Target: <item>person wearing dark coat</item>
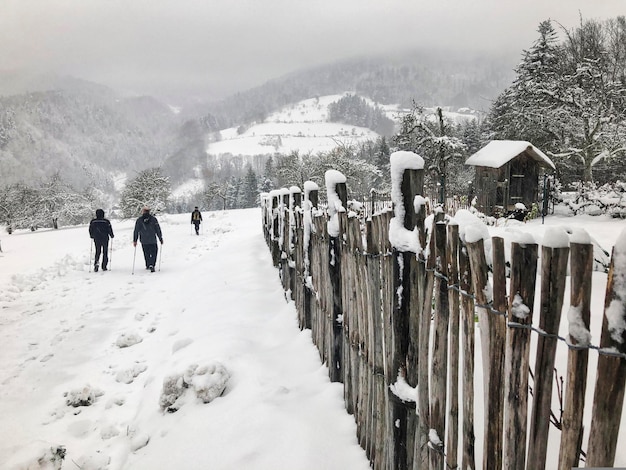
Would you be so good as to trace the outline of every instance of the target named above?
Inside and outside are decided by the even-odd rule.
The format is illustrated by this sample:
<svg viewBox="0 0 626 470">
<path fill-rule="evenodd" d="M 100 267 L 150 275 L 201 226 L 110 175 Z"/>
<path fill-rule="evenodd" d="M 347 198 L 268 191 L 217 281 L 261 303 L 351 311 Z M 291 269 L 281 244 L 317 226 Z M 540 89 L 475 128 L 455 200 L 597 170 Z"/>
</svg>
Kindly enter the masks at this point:
<svg viewBox="0 0 626 470">
<path fill-rule="evenodd" d="M 141 241 L 146 266 L 151 272 L 155 272 L 155 267 L 158 253 L 157 238 L 163 245 L 163 239 L 161 229 L 158 220 L 150 212 L 149 207 L 143 207 L 142 214 L 136 221 L 133 236 L 133 245 L 137 247 L 137 240 Z"/>
<path fill-rule="evenodd" d="M 196 236 L 197 235 L 199 235 L 199 230 L 200 224 L 202 220 L 202 215 L 197 205 L 191 215 L 191 222 L 195 227 Z"/>
<path fill-rule="evenodd" d="M 94 239 L 95 248 L 94 271 L 98 272 L 100 255 L 102 254 L 102 270 L 107 272 L 108 266 L 108 256 L 109 236 L 112 240 L 114 236 L 110 221 L 104 217 L 104 211 L 101 209 L 96 209 L 96 218 L 91 220 L 89 226 L 89 230 L 90 238 Z"/>
</svg>

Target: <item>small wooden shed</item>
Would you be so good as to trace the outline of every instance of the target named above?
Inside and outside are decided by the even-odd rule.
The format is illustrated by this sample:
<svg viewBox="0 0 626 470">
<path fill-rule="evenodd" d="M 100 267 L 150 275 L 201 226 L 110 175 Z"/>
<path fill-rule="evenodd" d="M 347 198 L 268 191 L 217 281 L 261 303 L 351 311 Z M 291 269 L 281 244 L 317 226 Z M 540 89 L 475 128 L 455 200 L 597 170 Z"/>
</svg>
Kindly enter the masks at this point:
<svg viewBox="0 0 626 470">
<path fill-rule="evenodd" d="M 465 163 L 476 168 L 472 196 L 477 198 L 476 205 L 477 209 L 489 215 L 505 215 L 515 210 L 517 203 L 523 203 L 529 211 L 532 204 L 539 201 L 539 176 L 543 171 L 555 170 L 554 164 L 543 152 L 527 141 L 494 140 L 467 159 Z"/>
</svg>

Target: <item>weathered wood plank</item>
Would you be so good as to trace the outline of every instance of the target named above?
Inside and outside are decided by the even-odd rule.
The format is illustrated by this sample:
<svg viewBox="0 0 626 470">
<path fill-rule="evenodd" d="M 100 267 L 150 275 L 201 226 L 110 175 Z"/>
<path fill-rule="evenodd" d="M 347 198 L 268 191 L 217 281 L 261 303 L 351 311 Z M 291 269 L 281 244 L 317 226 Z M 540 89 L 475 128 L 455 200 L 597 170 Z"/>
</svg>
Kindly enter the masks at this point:
<svg viewBox="0 0 626 470">
<path fill-rule="evenodd" d="M 448 403 L 449 401 L 446 449 L 446 464 L 448 468 L 456 468 L 458 464 L 459 408 L 459 342 L 460 300 L 458 291 L 454 289 L 448 289 L 450 314 L 449 374 Z M 459 286 L 458 258 L 459 236 L 459 226 L 451 223 L 448 227 L 447 248 L 448 286 Z"/>
<path fill-rule="evenodd" d="M 474 301 L 472 296 L 472 277 L 467 248 L 463 244 L 459 252 L 459 280 L 461 291 L 467 294 L 461 297 L 461 302 L 463 333 L 463 411 L 462 468 L 468 470 L 476 470 L 475 458 L 474 399 L 474 372 L 475 338 L 475 324 Z"/>
<path fill-rule="evenodd" d="M 540 469 L 545 468 L 549 433 L 553 377 L 557 343 L 557 339 L 544 336 L 539 336 L 537 340 L 537 350 L 535 364 L 533 396 L 533 403 L 529 433 L 529 448 L 527 462 L 527 467 Z M 542 246 L 542 253 L 540 313 L 539 329 L 548 334 L 557 335 L 559 330 L 567 273 L 569 247 L 556 247 Z"/>
<path fill-rule="evenodd" d="M 443 221 L 435 224 L 434 230 L 437 265 L 436 269 L 442 276 L 435 277 L 435 305 L 432 347 L 431 386 L 430 428 L 437 433 L 442 445 L 437 448 L 431 440 L 430 469 L 442 470 L 445 464 L 443 444 L 446 438 L 446 425 L 445 420 L 446 414 L 448 367 L 447 368 L 449 320 L 450 314 L 449 310 L 448 283 L 443 276 L 447 276 L 446 225 Z"/>
<path fill-rule="evenodd" d="M 610 467 L 614 465 L 616 446 L 623 406 L 626 381 L 626 359 L 604 355 L 600 355 L 598 359 L 597 377 L 595 386 L 590 433 L 587 453 L 586 466 L 591 467 Z M 626 306 L 624 290 L 626 275 L 626 254 L 623 249 L 626 230 L 620 234 L 613 249 L 606 290 L 600 347 L 608 350 L 626 354 L 626 331 L 622 326 L 626 320 Z"/>
<path fill-rule="evenodd" d="M 587 371 L 589 350 L 585 349 L 569 349 L 568 354 L 567 376 L 565 386 L 564 409 L 562 421 L 562 430 L 559 457 L 559 470 L 569 470 L 574 467 L 579 467 L 579 462 L 583 431 L 583 414 L 587 381 Z M 586 331 L 590 332 L 590 313 L 593 264 L 593 244 L 570 243 L 570 269 L 571 273 L 570 304 L 574 311 L 577 321 L 583 324 L 572 325 L 578 330 L 581 325 Z M 579 345 L 582 339 L 584 345 L 590 338 L 581 337 L 577 331 L 575 336 L 569 335 L 569 342 L 574 345 Z"/>
<path fill-rule="evenodd" d="M 505 399 L 503 457 L 503 467 L 512 470 L 525 470 L 526 452 L 528 401 L 528 381 L 530 342 L 530 330 L 524 327 L 532 324 L 535 293 L 535 283 L 537 275 L 537 259 L 538 247 L 535 243 L 525 244 L 513 242 L 511 246 L 511 272 L 509 310 L 509 319 L 506 344 L 505 361 Z"/>
</svg>

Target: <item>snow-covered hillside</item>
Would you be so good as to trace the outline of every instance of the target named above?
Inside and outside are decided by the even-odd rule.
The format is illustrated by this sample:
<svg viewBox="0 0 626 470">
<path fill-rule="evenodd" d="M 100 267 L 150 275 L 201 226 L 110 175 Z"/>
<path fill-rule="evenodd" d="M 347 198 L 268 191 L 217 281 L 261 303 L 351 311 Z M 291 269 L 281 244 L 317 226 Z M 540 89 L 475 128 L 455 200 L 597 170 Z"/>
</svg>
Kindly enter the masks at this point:
<svg viewBox="0 0 626 470">
<path fill-rule="evenodd" d="M 211 155 L 231 154 L 236 155 L 252 155 L 281 153 L 286 154 L 296 150 L 304 154 L 328 151 L 341 144 L 353 144 L 369 140 L 375 140 L 379 135 L 369 129 L 338 123 L 327 122 L 327 114 L 328 105 L 340 99 L 343 95 L 330 95 L 323 97 L 305 100 L 285 108 L 268 116 L 263 123 L 253 125 L 240 134 L 236 128 L 223 130 L 219 141 L 210 143 L 206 152 Z"/>
<path fill-rule="evenodd" d="M 331 150 L 340 145 L 350 145 L 376 139 L 380 136 L 370 129 L 339 123 L 328 122 L 328 106 L 344 97 L 347 93 L 331 95 L 304 100 L 273 113 L 261 123 L 254 124 L 242 132 L 235 127 L 221 131 L 219 139 L 208 145 L 207 154 L 217 156 L 229 154 L 247 156 L 279 153 L 286 154 L 296 150 L 302 154 L 323 152 Z M 380 105 L 370 100 L 366 100 L 373 106 L 379 106 L 389 118 L 397 122 L 400 116 L 408 111 L 395 105 Z M 466 108 L 457 111 L 445 110 L 444 115 L 454 121 L 477 119 L 476 113 Z"/>
</svg>

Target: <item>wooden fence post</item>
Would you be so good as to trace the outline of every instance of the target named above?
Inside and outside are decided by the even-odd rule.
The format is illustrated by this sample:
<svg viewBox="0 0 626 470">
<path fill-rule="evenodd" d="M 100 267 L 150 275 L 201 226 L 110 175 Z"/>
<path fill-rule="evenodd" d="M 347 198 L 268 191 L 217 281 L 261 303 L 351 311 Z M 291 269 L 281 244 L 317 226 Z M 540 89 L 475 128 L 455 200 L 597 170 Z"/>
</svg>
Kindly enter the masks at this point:
<svg viewBox="0 0 626 470">
<path fill-rule="evenodd" d="M 305 285 L 304 290 L 304 327 L 308 329 L 312 329 L 312 303 L 314 300 L 309 282 L 313 246 L 312 240 L 314 227 L 313 222 L 313 211 L 318 207 L 318 192 L 317 185 L 305 184 L 305 201 L 303 204 L 304 213 L 303 217 L 306 222 L 303 229 L 309 232 L 302 239 L 307 240 L 304 247 L 304 281 Z"/>
<path fill-rule="evenodd" d="M 450 314 L 449 375 L 450 379 L 448 392 L 449 404 L 446 449 L 447 449 L 446 464 L 448 468 L 458 468 L 458 442 L 459 428 L 458 424 L 459 404 L 459 340 L 460 299 L 458 291 L 449 286 L 459 286 L 458 256 L 459 238 L 459 228 L 457 224 L 449 223 L 448 232 L 447 258 L 446 263 L 448 267 L 448 290 Z"/>
<path fill-rule="evenodd" d="M 271 219 L 272 223 L 271 232 L 271 249 L 273 265 L 277 268 L 280 266 L 280 248 L 279 244 L 280 234 L 280 219 L 279 215 L 280 207 L 279 203 L 280 199 L 280 191 L 276 190 L 270 192 L 271 200 Z"/>
<path fill-rule="evenodd" d="M 538 248 L 536 243 L 522 243 L 512 242 L 511 247 L 511 272 L 509 310 L 509 319 L 506 343 L 505 362 L 505 409 L 503 455 L 503 467 L 512 470 L 525 470 L 527 429 L 528 399 L 528 381 L 530 342 L 530 332 L 528 328 L 532 323 L 535 293 L 535 285 L 537 274 L 537 258 Z"/>
<path fill-rule="evenodd" d="M 417 355 L 415 346 L 411 346 L 410 327 L 417 328 L 418 316 L 416 285 L 413 281 L 417 260 L 415 251 L 400 251 L 394 247 L 393 252 L 393 290 L 395 294 L 391 311 L 391 335 L 387 355 L 390 366 L 387 370 L 387 384 L 394 384 L 403 379 L 413 386 L 417 385 Z M 390 429 L 394 443 L 393 456 L 393 469 L 405 469 L 413 467 L 413 454 L 416 419 L 415 413 L 409 411 L 414 409 L 415 403 L 405 402 L 397 396 L 392 389 L 388 389 L 389 407 L 389 423 L 396 423 Z M 423 185 L 423 170 L 413 169 L 404 169 L 400 188 L 404 210 L 403 228 L 412 232 L 417 225 L 420 214 L 416 213 L 414 205 L 415 196 L 419 194 Z"/>
<path fill-rule="evenodd" d="M 329 341 L 331 349 L 329 360 L 329 370 L 331 382 L 341 382 L 343 379 L 342 361 L 343 355 L 343 322 L 342 318 L 343 312 L 341 291 L 342 292 L 341 281 L 341 257 L 343 233 L 346 229 L 339 224 L 339 233 L 335 236 L 329 236 L 329 275 L 332 288 L 332 322 L 329 332 L 331 336 Z M 340 182 L 335 185 L 334 190 L 345 209 L 347 205 L 347 191 L 345 182 Z"/>
<path fill-rule="evenodd" d="M 579 465 L 579 460 L 583 434 L 583 414 L 587 381 L 588 349 L 569 349 L 568 354 L 567 376 L 565 387 L 564 407 L 559 458 L 559 470 L 568 470 Z M 589 243 L 584 244 L 571 242 L 570 247 L 571 252 L 570 259 L 571 281 L 570 309 L 575 317 L 570 322 L 570 329 L 574 334 L 569 334 L 569 342 L 574 346 L 578 345 L 584 347 L 589 344 L 590 335 L 584 335 L 585 330 L 588 334 L 590 330 L 590 313 L 593 264 L 593 245 Z M 583 335 L 579 334 L 582 329 Z"/>
<path fill-rule="evenodd" d="M 436 258 L 437 262 L 436 269 L 441 276 L 437 276 L 435 280 L 435 312 L 434 316 L 431 376 L 431 398 L 430 421 L 431 433 L 434 429 L 441 443 L 437 449 L 431 438 L 431 445 L 433 449 L 430 454 L 431 469 L 436 470 L 443 469 L 445 461 L 443 452 L 446 433 L 445 418 L 446 414 L 448 370 L 447 366 L 448 352 L 449 310 L 448 283 L 446 279 L 448 271 L 447 265 L 446 240 L 446 225 L 443 221 L 433 225 L 433 234 L 435 238 Z"/>
<path fill-rule="evenodd" d="M 467 242 L 467 251 L 471 269 L 472 289 L 474 293 L 478 304 L 484 306 L 491 304 L 492 299 L 487 296 L 488 288 L 488 268 L 485 256 L 483 239 L 479 239 L 475 241 Z M 483 468 L 492 468 L 497 469 L 498 453 L 494 453 L 493 449 L 489 449 L 489 445 L 487 435 L 489 433 L 490 427 L 487 416 L 489 412 L 490 405 L 489 398 L 489 379 L 490 375 L 488 357 L 483 357 L 484 395 L 484 440 L 485 444 L 483 450 Z M 489 317 L 491 313 L 485 311 L 485 307 L 479 307 L 482 321 L 488 324 L 481 323 L 481 341 L 486 335 L 489 339 Z M 472 321 L 474 321 L 474 315 L 472 311 Z M 482 347 L 484 351 L 490 349 Z"/>
<path fill-rule="evenodd" d="M 485 454 L 490 457 L 483 460 L 483 468 L 498 470 L 502 469 L 504 390 L 504 363 L 506 336 L 506 315 L 507 310 L 506 269 L 504 241 L 501 237 L 492 237 L 493 281 L 493 294 L 492 305 L 493 309 L 504 314 L 500 315 L 491 313 L 487 315 L 489 336 L 489 376 L 487 396 L 488 407 L 485 411 Z"/>
<path fill-rule="evenodd" d="M 474 366 L 475 344 L 475 316 L 474 301 L 472 296 L 472 276 L 467 247 L 463 245 L 459 252 L 459 269 L 460 275 L 459 280 L 461 291 L 465 293 L 462 297 L 461 303 L 462 309 L 463 339 L 463 436 L 462 447 L 463 451 L 462 468 L 466 470 L 475 470 L 475 440 L 474 417 Z"/>
<path fill-rule="evenodd" d="M 537 351 L 535 365 L 533 395 L 533 405 L 531 415 L 527 468 L 545 469 L 547 450 L 552 396 L 553 374 L 557 344 L 557 339 L 544 336 L 539 336 L 537 340 Z M 564 229 L 547 229 L 559 237 L 547 242 L 548 232 L 544 238 L 544 243 L 555 243 L 549 246 L 543 245 L 542 250 L 540 315 L 539 329 L 550 335 L 558 334 L 567 274 L 567 269 L 569 250 L 569 239 Z"/>
<path fill-rule="evenodd" d="M 587 467 L 612 467 L 614 463 L 617 440 L 623 407 L 626 378 L 626 359 L 618 357 L 601 354 L 598 359 L 598 366 L 586 463 Z M 626 321 L 626 306 L 624 288 L 626 281 L 626 229 L 619 236 L 613 249 L 608 275 L 600 347 L 606 350 L 626 354 L 626 331 L 623 326 Z"/>
<path fill-rule="evenodd" d="M 420 243 L 424 248 L 428 243 L 428 256 L 424 259 L 424 253 L 420 254 L 421 261 L 418 274 L 418 284 L 420 292 L 419 301 L 419 324 L 418 355 L 420 359 L 418 363 L 418 426 L 414 454 L 414 468 L 429 468 L 430 453 L 429 448 L 431 423 L 430 422 L 430 392 L 429 377 L 430 369 L 429 365 L 431 320 L 434 285 L 434 271 L 436 266 L 435 249 L 434 222 L 428 242 L 425 236 L 425 230 L 420 231 Z M 426 209 L 422 206 L 421 211 Z"/>
</svg>

